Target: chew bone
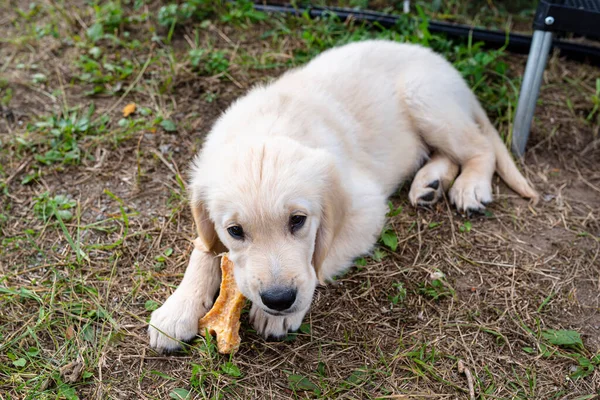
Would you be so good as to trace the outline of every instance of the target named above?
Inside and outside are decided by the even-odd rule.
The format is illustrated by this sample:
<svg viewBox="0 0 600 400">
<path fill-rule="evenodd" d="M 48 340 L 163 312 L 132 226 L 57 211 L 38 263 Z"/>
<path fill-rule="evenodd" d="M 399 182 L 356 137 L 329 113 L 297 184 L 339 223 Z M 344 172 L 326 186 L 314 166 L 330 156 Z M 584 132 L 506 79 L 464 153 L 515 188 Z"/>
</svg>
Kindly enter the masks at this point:
<svg viewBox="0 0 600 400">
<path fill-rule="evenodd" d="M 222 278 L 219 295 L 215 303 L 212 308 L 204 317 L 199 320 L 199 331 L 204 336 L 207 329 L 210 335 L 216 335 L 218 351 L 222 354 L 229 354 L 237 351 L 241 341 L 239 334 L 240 322 L 240 314 L 245 302 L 245 298 L 238 289 L 236 285 L 233 272 L 234 264 L 228 258 L 226 254 L 223 254 L 221 263 Z"/>
</svg>

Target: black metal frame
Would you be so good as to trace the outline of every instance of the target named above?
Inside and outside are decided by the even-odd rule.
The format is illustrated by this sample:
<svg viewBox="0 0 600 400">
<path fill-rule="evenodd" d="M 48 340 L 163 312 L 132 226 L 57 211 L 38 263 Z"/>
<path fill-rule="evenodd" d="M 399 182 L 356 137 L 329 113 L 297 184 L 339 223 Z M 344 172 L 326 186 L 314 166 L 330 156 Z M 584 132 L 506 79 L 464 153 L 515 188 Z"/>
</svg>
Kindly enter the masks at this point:
<svg viewBox="0 0 600 400">
<path fill-rule="evenodd" d="M 515 154 L 521 157 L 524 153 L 528 140 L 544 71 L 554 32 L 565 32 L 594 37 L 600 37 L 600 0 L 541 0 L 538 4 L 533 24 L 534 34 L 521 87 L 517 109 L 515 115 L 512 137 L 512 149 Z"/>
<path fill-rule="evenodd" d="M 529 52 L 532 40 L 532 35 L 506 33 L 501 31 L 476 28 L 464 25 L 433 21 L 429 21 L 428 28 L 430 32 L 446 34 L 451 37 L 464 38 L 470 37 L 475 41 L 484 42 L 486 46 L 497 48 L 506 46 L 507 51 L 520 54 L 525 54 Z M 393 27 L 398 21 L 400 17 L 396 15 L 364 10 L 357 10 L 334 7 L 309 6 L 305 7 L 279 4 L 267 4 L 259 3 L 254 4 L 256 9 L 265 12 L 284 13 L 296 15 L 301 15 L 305 13 L 312 18 L 324 17 L 327 13 L 334 14 L 343 21 L 350 19 L 372 23 L 376 23 L 386 28 Z M 600 63 L 600 47 L 558 40 L 553 40 L 552 47 L 560 50 L 562 56 L 579 61 L 585 61 L 593 63 Z"/>
</svg>

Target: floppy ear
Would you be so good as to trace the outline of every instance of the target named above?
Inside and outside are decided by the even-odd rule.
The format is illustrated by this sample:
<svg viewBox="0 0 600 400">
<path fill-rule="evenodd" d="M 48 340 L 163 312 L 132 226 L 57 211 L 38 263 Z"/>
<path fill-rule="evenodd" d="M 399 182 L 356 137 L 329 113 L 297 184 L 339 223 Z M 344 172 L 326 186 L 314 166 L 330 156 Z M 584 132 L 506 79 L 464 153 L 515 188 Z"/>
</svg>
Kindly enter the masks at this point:
<svg viewBox="0 0 600 400">
<path fill-rule="evenodd" d="M 205 247 L 207 251 L 215 251 L 220 241 L 218 238 L 213 221 L 211 220 L 203 199 L 198 188 L 192 186 L 191 201 L 191 208 L 199 239 Z"/>
<path fill-rule="evenodd" d="M 329 174 L 330 178 L 325 187 L 325 192 L 322 198 L 322 213 L 319 227 L 317 231 L 314 251 L 313 256 L 313 265 L 319 280 L 323 285 L 325 280 L 329 278 L 327 272 L 323 270 L 323 264 L 344 222 L 347 211 L 348 204 L 347 195 L 342 188 L 339 175 L 332 167 Z"/>
</svg>

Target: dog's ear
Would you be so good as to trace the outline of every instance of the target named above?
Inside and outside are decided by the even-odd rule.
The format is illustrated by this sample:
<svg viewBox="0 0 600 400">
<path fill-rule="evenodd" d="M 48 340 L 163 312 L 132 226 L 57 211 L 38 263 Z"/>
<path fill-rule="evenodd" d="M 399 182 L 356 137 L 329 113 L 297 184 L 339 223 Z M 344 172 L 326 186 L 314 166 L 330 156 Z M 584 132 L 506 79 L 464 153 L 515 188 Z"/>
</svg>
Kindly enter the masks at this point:
<svg viewBox="0 0 600 400">
<path fill-rule="evenodd" d="M 211 220 L 203 198 L 202 197 L 199 189 L 193 186 L 192 185 L 191 197 L 191 201 L 190 201 L 192 213 L 196 227 L 198 236 L 207 251 L 215 251 L 220 241 L 218 238 L 213 221 Z"/>
<path fill-rule="evenodd" d="M 313 264 L 319 281 L 323 284 L 325 280 L 329 278 L 328 273 L 323 270 L 323 264 L 344 222 L 347 211 L 348 204 L 347 195 L 342 187 L 339 175 L 334 168 L 330 168 L 329 179 L 324 189 L 325 191 L 322 197 L 322 213 L 319 227 L 317 231 L 313 256 Z"/>
</svg>

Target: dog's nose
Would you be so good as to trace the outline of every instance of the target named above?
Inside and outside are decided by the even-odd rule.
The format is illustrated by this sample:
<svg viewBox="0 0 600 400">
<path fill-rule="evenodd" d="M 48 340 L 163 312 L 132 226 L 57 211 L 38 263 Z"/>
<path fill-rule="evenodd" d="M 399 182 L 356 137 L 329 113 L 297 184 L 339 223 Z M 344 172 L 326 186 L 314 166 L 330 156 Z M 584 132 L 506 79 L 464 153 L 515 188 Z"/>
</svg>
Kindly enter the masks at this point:
<svg viewBox="0 0 600 400">
<path fill-rule="evenodd" d="M 282 287 L 277 288 L 273 288 L 262 292 L 260 294 L 263 304 L 270 309 L 278 311 L 283 311 L 289 309 L 294 303 L 296 299 L 297 290 L 292 288 Z"/>
</svg>

